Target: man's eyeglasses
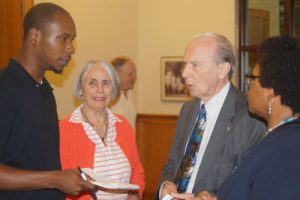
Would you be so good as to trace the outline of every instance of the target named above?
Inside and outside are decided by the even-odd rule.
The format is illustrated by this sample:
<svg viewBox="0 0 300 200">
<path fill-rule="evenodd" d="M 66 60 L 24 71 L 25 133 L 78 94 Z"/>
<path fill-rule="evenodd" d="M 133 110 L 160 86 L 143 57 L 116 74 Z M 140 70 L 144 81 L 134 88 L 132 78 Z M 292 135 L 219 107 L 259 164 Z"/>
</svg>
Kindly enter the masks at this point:
<svg viewBox="0 0 300 200">
<path fill-rule="evenodd" d="M 251 82 L 252 81 L 258 78 L 260 78 L 260 76 L 258 76 L 251 74 L 246 74 L 245 76 L 247 84 L 249 85 Z"/>
</svg>

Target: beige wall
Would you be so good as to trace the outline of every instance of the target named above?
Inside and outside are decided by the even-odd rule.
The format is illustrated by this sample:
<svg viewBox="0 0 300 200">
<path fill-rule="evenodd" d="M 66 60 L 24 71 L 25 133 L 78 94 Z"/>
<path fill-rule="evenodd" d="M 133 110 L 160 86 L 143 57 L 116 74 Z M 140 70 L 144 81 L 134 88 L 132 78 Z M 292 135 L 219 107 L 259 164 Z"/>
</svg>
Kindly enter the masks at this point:
<svg viewBox="0 0 300 200">
<path fill-rule="evenodd" d="M 208 31 L 217 32 L 226 35 L 233 43 L 235 40 L 235 0 L 212 1 L 210 0 L 150 0 L 49 0 L 35 0 L 35 3 L 46 2 L 53 2 L 58 4 L 67 9 L 73 17 L 77 28 L 77 36 L 75 44 L 77 50 L 72 61 L 65 70 L 63 75 L 54 75 L 50 72 L 47 77 L 54 87 L 58 108 L 60 118 L 66 115 L 69 115 L 78 103 L 74 101 L 72 94 L 73 86 L 75 80 L 81 68 L 88 59 L 110 59 L 116 55 L 121 54 L 125 54 L 133 58 L 138 67 L 138 80 L 135 88 L 137 108 L 138 113 L 159 114 L 178 114 L 180 108 L 183 103 L 177 102 L 161 102 L 160 97 L 160 56 L 182 56 L 186 44 L 196 33 Z"/>
<path fill-rule="evenodd" d="M 204 0 L 150 0 L 138 0 L 138 62 L 141 70 L 138 74 L 139 81 L 138 88 L 138 111 L 142 113 L 178 114 L 180 108 L 182 103 L 161 102 L 160 97 L 160 56 L 182 56 L 187 42 L 192 39 L 194 35 L 200 32 L 218 32 L 223 34 L 228 37 L 231 41 L 234 41 L 235 10 L 234 5 L 234 0 L 224 0 L 220 1 Z"/>
</svg>

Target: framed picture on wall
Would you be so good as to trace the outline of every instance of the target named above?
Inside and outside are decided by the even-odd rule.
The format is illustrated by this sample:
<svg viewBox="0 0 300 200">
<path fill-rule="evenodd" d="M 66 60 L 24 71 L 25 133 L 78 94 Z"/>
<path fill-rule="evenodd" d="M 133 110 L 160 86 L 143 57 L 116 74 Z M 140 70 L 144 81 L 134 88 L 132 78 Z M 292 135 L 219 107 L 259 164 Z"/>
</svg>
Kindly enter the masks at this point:
<svg viewBox="0 0 300 200">
<path fill-rule="evenodd" d="M 164 101 L 187 101 L 192 99 L 192 98 L 188 93 L 188 91 L 184 83 L 184 80 L 182 76 L 182 72 L 184 68 L 184 64 L 183 57 L 161 57 L 161 99 Z"/>
<path fill-rule="evenodd" d="M 249 45 L 258 45 L 260 42 L 268 37 L 269 37 L 270 22 L 269 17 L 270 19 L 270 14 L 268 10 L 252 9 L 249 8 L 248 11 L 249 18 L 247 23 L 246 28 L 248 31 L 248 41 L 247 41 Z"/>
</svg>

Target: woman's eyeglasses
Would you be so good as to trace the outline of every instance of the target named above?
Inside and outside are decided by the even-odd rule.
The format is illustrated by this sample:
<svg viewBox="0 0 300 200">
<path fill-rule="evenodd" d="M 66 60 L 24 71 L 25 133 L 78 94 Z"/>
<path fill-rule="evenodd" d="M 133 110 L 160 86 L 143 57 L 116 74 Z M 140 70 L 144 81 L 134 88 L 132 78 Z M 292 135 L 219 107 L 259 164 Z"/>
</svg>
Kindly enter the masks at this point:
<svg viewBox="0 0 300 200">
<path fill-rule="evenodd" d="M 260 76 L 258 76 L 251 74 L 246 74 L 245 76 L 247 84 L 249 85 L 251 82 L 252 81 L 258 78 L 260 78 Z"/>
</svg>

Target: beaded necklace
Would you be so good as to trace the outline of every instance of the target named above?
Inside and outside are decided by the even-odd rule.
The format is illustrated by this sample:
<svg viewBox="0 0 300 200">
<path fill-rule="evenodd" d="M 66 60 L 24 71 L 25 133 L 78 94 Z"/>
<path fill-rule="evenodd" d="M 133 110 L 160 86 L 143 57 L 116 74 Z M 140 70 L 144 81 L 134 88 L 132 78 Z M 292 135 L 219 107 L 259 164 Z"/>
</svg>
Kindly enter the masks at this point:
<svg viewBox="0 0 300 200">
<path fill-rule="evenodd" d="M 299 115 L 295 116 L 286 118 L 283 120 L 279 122 L 279 123 L 272 127 L 267 130 L 266 135 L 268 134 L 275 129 L 278 128 L 278 127 L 291 122 L 297 119 L 298 119 Z"/>
<path fill-rule="evenodd" d="M 94 124 L 89 121 L 86 114 L 83 109 L 81 109 L 82 117 L 83 117 L 83 121 L 87 123 L 93 128 L 96 133 L 100 138 L 105 145 L 106 142 L 105 140 L 107 135 L 108 124 L 107 117 L 103 124 L 100 124 L 105 127 L 102 129 L 99 128 Z"/>
</svg>

